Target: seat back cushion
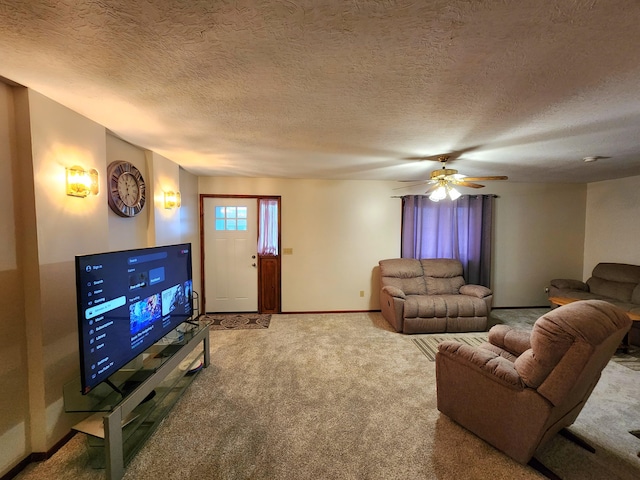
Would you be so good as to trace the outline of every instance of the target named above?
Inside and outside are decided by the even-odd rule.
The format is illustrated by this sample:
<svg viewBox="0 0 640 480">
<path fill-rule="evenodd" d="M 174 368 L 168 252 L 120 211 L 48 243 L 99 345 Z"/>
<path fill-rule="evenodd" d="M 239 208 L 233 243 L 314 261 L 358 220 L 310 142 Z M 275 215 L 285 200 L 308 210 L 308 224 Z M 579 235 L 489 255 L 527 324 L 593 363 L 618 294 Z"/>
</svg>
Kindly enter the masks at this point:
<svg viewBox="0 0 640 480">
<path fill-rule="evenodd" d="M 632 301 L 634 290 L 640 283 L 640 266 L 626 264 L 610 263 L 599 263 L 594 269 L 591 277 L 586 282 L 589 286 L 590 292 L 602 296 L 619 300 L 625 302 Z"/>
<path fill-rule="evenodd" d="M 393 286 L 398 288 L 403 291 L 406 295 L 423 295 L 427 293 L 426 285 L 421 264 L 418 259 L 399 258 L 395 259 L 379 260 L 381 280 L 381 286 Z"/>
<path fill-rule="evenodd" d="M 460 261 L 453 259 L 422 259 L 420 261 L 424 273 L 426 285 L 426 292 L 430 295 L 435 295 L 458 294 L 461 286 L 465 284 L 463 276 L 463 268 Z"/>
<path fill-rule="evenodd" d="M 535 323 L 530 336 L 531 348 L 518 357 L 515 363 L 516 369 L 528 387 L 537 388 L 542 384 L 571 348 L 575 347 L 583 353 L 575 355 L 576 361 L 585 362 L 588 356 L 585 352 L 592 351 L 611 336 L 616 334 L 622 337 L 629 328 L 631 321 L 626 313 L 607 302 L 599 300 L 587 300 L 572 303 L 557 308 L 539 318 Z M 567 370 L 579 373 L 585 366 L 576 364 Z M 572 379 L 564 377 L 563 381 L 570 384 Z"/>
</svg>

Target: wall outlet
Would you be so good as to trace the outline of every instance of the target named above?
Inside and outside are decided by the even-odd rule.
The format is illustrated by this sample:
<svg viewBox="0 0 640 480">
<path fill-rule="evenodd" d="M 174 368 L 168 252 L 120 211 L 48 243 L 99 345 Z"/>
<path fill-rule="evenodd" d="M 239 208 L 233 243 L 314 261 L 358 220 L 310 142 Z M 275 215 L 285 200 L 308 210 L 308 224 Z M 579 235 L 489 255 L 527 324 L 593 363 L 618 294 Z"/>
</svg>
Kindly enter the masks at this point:
<svg viewBox="0 0 640 480">
<path fill-rule="evenodd" d="M 362 289 L 359 293 L 360 298 L 361 297 L 364 297 L 364 293 L 365 293 Z"/>
</svg>

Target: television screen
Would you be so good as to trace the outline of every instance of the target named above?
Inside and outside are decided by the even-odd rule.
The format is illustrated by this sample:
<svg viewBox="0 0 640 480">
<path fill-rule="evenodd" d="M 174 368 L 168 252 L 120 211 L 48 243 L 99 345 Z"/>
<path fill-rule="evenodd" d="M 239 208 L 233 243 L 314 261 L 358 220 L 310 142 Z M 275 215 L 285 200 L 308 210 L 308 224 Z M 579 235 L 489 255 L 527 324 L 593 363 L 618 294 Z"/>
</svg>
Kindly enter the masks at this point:
<svg viewBox="0 0 640 480">
<path fill-rule="evenodd" d="M 189 320 L 193 313 L 191 243 L 167 246 L 76 256 L 76 284 L 78 311 L 82 393 L 87 393 L 185 321 Z"/>
</svg>

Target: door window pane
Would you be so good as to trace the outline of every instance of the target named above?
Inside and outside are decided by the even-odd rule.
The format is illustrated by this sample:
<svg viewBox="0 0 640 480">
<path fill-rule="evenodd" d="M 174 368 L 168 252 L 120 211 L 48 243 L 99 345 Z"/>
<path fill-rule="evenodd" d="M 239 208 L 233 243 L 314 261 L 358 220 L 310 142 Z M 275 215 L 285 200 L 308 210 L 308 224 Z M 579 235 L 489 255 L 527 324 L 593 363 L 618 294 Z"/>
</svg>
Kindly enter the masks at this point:
<svg viewBox="0 0 640 480">
<path fill-rule="evenodd" d="M 233 207 L 216 206 L 215 209 L 216 214 L 215 227 L 216 231 L 231 231 L 240 230 L 247 231 L 247 206 Z"/>
</svg>

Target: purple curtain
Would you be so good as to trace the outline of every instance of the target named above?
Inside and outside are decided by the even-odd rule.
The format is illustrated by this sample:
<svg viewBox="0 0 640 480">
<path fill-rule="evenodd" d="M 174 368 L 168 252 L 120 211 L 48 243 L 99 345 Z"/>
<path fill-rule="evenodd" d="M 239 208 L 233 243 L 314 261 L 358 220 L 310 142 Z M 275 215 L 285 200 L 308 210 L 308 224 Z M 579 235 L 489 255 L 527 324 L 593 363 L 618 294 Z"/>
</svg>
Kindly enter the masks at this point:
<svg viewBox="0 0 640 480">
<path fill-rule="evenodd" d="M 403 205 L 401 251 L 402 258 L 455 258 L 463 263 L 465 281 L 470 284 L 477 284 L 490 287 L 491 273 L 491 248 L 494 195 L 464 195 L 454 201 L 433 202 L 426 196 L 417 195 L 402 197 Z"/>
<path fill-rule="evenodd" d="M 258 255 L 278 255 L 278 201 L 275 199 L 260 199 L 259 204 L 259 227 L 258 250 Z"/>
</svg>

